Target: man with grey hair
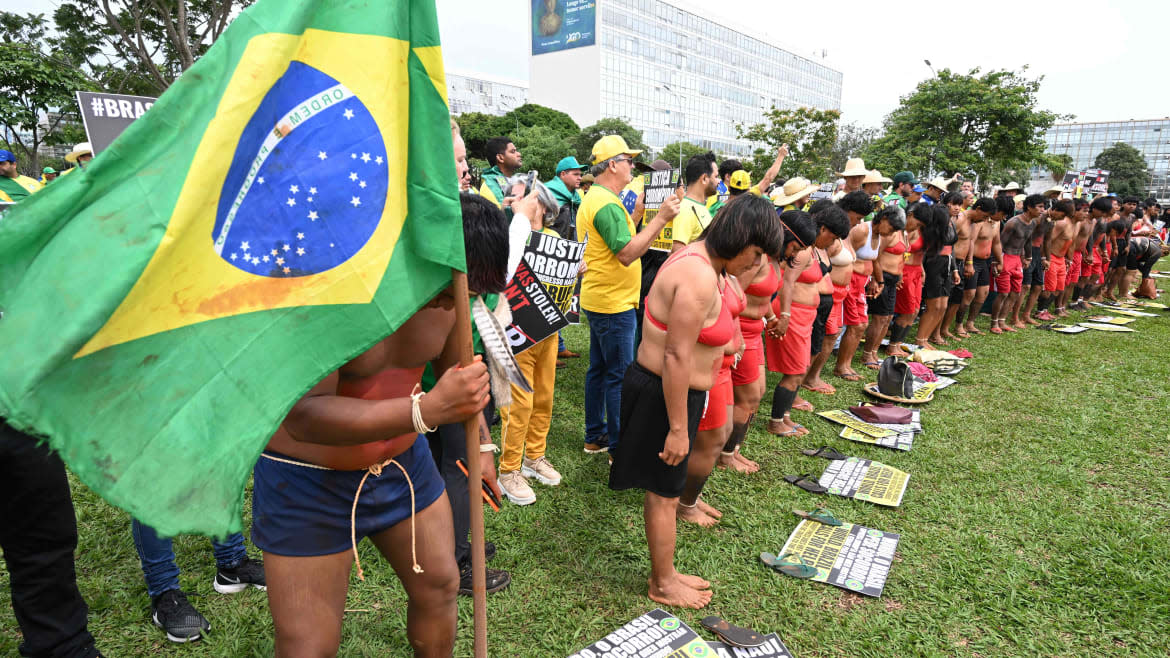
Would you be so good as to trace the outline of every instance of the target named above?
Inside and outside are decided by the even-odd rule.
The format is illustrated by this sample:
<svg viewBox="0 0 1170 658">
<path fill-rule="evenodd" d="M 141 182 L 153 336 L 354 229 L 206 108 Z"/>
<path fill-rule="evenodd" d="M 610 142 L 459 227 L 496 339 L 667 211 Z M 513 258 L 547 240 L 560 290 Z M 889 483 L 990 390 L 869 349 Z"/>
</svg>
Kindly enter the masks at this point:
<svg viewBox="0 0 1170 658">
<path fill-rule="evenodd" d="M 641 285 L 641 257 L 664 228 L 679 212 L 679 198 L 669 195 L 653 217 L 639 233 L 618 195 L 631 182 L 636 165 L 633 159 L 642 152 L 631 149 L 619 135 L 607 135 L 598 140 L 592 148 L 592 170 L 595 182 L 583 200 L 577 216 L 578 241 L 587 241 L 584 258 L 587 269 L 582 278 L 580 304 L 590 326 L 590 361 L 585 380 L 585 453 L 594 454 L 614 450 L 620 435 L 621 386 L 627 369 L 634 358 L 636 315 Z"/>
</svg>

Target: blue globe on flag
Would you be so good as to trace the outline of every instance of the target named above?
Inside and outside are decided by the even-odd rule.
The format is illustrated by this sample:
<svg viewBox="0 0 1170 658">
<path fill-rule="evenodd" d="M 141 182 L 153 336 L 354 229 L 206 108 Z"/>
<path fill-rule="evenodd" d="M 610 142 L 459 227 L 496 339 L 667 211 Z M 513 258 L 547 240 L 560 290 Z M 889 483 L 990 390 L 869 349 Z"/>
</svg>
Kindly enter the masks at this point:
<svg viewBox="0 0 1170 658">
<path fill-rule="evenodd" d="M 220 195 L 212 237 L 213 248 L 224 261 L 245 272 L 261 276 L 283 278 L 313 275 L 332 269 L 352 258 L 368 241 L 378 226 L 386 203 L 389 175 L 384 142 L 373 117 L 353 92 L 333 78 L 302 62 L 293 61 L 266 95 L 242 132 Z"/>
</svg>

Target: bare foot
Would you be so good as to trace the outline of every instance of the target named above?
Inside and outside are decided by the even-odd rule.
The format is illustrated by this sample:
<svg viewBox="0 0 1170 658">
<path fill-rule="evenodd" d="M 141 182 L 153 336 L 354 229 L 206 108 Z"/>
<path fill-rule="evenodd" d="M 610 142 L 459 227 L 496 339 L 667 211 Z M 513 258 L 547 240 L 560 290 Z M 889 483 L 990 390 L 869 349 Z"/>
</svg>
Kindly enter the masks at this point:
<svg viewBox="0 0 1170 658">
<path fill-rule="evenodd" d="M 702 527 L 712 527 L 719 521 L 706 514 L 697 507 L 687 507 L 680 502 L 677 509 L 677 519 L 698 525 Z"/>
<path fill-rule="evenodd" d="M 676 576 L 669 581 L 662 583 L 649 582 L 648 597 L 655 602 L 668 606 L 698 609 L 705 607 L 710 601 L 713 595 L 710 590 L 699 590 L 689 586 Z"/>
<path fill-rule="evenodd" d="M 696 590 L 705 590 L 710 589 L 711 583 L 700 577 L 692 575 L 677 573 L 676 576 L 682 583 Z"/>
<path fill-rule="evenodd" d="M 841 378 L 847 381 L 860 381 L 860 375 L 851 368 L 844 371 L 837 372 L 839 371 L 834 370 L 833 375 Z"/>
<path fill-rule="evenodd" d="M 1011 325 L 1017 329 L 1025 329 L 1029 326 L 1024 322 L 1022 321 L 1018 321 L 1011 323 L 1013 324 Z"/>
<path fill-rule="evenodd" d="M 960 340 L 970 337 L 968 336 L 972 335 L 963 328 L 957 328 L 955 336 Z"/>
<path fill-rule="evenodd" d="M 1061 310 L 1057 312 L 1057 317 L 1068 317 L 1069 313 L 1065 310 Z"/>
<path fill-rule="evenodd" d="M 1040 323 L 1039 321 L 1030 316 L 1024 319 L 1027 325 L 1039 325 Z M 1025 327 L 1020 327 L 1023 328 Z"/>
<path fill-rule="evenodd" d="M 958 338 L 953 334 L 948 331 L 937 334 L 934 338 L 935 342 L 946 344 L 948 340 L 955 340 Z"/>
<path fill-rule="evenodd" d="M 754 472 L 749 466 L 743 463 L 737 458 L 735 454 L 729 455 L 721 454 L 718 460 L 718 466 L 737 472 L 747 474 Z"/>
<path fill-rule="evenodd" d="M 737 449 L 735 453 L 734 458 L 741 464 L 747 468 L 749 473 L 754 473 L 759 471 L 760 467 L 758 463 L 743 456 L 741 452 Z"/>
<path fill-rule="evenodd" d="M 927 341 L 923 340 L 916 343 L 923 349 L 933 350 L 936 348 Z"/>
<path fill-rule="evenodd" d="M 975 327 L 973 323 L 970 323 L 965 326 L 965 330 L 968 334 L 973 335 L 979 335 L 983 333 Z"/>
<path fill-rule="evenodd" d="M 896 346 L 890 346 L 887 350 L 887 355 L 903 358 L 910 356 L 907 352 Z"/>
<path fill-rule="evenodd" d="M 720 519 L 722 517 L 722 513 L 700 499 L 697 502 L 697 508 L 706 514 L 716 519 Z"/>
</svg>

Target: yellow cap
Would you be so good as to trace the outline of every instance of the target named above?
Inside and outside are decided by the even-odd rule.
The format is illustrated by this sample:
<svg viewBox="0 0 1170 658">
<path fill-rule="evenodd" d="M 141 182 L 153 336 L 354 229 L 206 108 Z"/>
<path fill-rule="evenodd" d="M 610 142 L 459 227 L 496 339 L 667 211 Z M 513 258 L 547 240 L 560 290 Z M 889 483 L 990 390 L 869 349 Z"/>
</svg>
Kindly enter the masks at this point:
<svg viewBox="0 0 1170 658">
<path fill-rule="evenodd" d="M 597 164 L 619 155 L 627 155 L 635 157 L 643 151 L 630 149 L 624 139 L 619 135 L 605 135 L 593 145 L 592 152 L 592 164 Z"/>
<path fill-rule="evenodd" d="M 744 170 L 737 170 L 731 174 L 728 185 L 729 187 L 736 190 L 745 191 L 749 189 L 751 185 L 750 175 Z"/>
</svg>

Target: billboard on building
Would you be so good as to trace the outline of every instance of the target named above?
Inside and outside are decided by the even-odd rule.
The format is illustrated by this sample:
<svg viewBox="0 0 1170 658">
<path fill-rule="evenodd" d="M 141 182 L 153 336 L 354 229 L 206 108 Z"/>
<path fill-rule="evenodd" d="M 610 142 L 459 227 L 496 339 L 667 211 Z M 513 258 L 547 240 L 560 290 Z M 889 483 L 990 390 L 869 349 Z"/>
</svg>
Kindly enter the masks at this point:
<svg viewBox="0 0 1170 658">
<path fill-rule="evenodd" d="M 596 0 L 532 0 L 532 56 L 574 48 L 594 45 L 596 33 Z"/>
</svg>

